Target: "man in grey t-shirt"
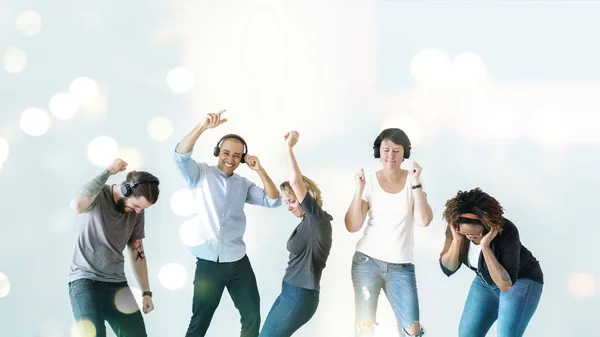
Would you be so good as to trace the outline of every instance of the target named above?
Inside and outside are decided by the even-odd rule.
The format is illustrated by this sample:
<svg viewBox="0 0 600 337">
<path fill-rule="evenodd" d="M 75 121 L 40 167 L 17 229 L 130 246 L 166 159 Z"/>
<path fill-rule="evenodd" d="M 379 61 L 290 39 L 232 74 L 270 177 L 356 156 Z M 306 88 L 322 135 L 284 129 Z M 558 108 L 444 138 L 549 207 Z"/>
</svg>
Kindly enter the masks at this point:
<svg viewBox="0 0 600 337">
<path fill-rule="evenodd" d="M 78 214 L 83 214 L 83 221 L 74 250 L 69 276 L 69 292 L 73 313 L 81 336 L 106 337 L 106 330 L 104 320 L 108 322 L 118 337 L 147 337 L 142 316 L 127 282 L 124 270 L 124 249 L 128 245 L 133 272 L 143 293 L 143 312 L 147 313 L 153 310 L 147 267 L 142 240 L 144 236 L 144 210 L 156 202 L 159 195 L 159 180 L 151 174 L 143 171 L 132 171 L 127 174 L 126 181 L 120 185 L 109 185 L 105 184 L 109 177 L 125 170 L 128 164 L 117 157 L 109 167 L 83 187 L 71 202 L 71 208 Z"/>
</svg>

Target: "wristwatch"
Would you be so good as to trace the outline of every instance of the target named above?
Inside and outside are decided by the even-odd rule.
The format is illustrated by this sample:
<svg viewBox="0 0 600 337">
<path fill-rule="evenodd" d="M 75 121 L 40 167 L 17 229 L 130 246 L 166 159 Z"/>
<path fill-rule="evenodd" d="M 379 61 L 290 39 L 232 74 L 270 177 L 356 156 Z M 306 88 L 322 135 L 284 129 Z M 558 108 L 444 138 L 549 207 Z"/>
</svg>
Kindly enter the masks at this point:
<svg viewBox="0 0 600 337">
<path fill-rule="evenodd" d="M 422 188 L 422 184 L 420 182 L 419 184 L 412 186 L 412 189 Z"/>
<path fill-rule="evenodd" d="M 150 291 L 144 291 L 143 293 L 142 291 L 142 296 L 147 296 L 152 297 L 152 292 Z"/>
</svg>

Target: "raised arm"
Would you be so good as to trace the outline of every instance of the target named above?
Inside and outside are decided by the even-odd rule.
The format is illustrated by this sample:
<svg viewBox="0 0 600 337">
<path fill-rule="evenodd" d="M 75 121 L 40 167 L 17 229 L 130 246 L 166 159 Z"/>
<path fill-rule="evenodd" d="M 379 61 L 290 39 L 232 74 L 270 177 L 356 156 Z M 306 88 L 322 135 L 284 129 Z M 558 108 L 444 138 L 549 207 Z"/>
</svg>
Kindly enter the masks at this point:
<svg viewBox="0 0 600 337">
<path fill-rule="evenodd" d="M 440 265 L 444 273 L 448 276 L 450 276 L 456 272 L 460 267 L 460 250 L 463 238 L 464 238 L 462 234 L 457 233 L 455 229 L 452 225 L 448 225 L 445 235 L 445 240 L 444 247 L 440 256 Z"/>
<path fill-rule="evenodd" d="M 176 153 L 184 154 L 190 152 L 193 148 L 196 142 L 200 136 L 203 132 L 210 128 L 215 128 L 228 120 L 225 118 L 221 118 L 222 113 L 227 110 L 221 110 L 215 114 L 207 114 L 202 122 L 197 125 L 177 144 L 176 149 Z"/>
<path fill-rule="evenodd" d="M 274 183 L 266 171 L 261 165 L 257 157 L 252 155 L 246 155 L 245 160 L 246 163 L 250 168 L 258 173 L 264 186 L 264 190 L 267 196 L 272 199 L 278 199 L 280 195 L 279 191 Z M 255 202 L 250 201 L 251 204 Z"/>
<path fill-rule="evenodd" d="M 296 131 L 289 131 L 284 135 L 284 139 L 286 142 L 286 154 L 287 154 L 290 171 L 290 180 L 289 178 L 290 185 L 299 203 L 303 201 L 307 193 L 307 189 L 302 180 L 302 174 L 299 167 L 294 154 L 293 149 L 294 145 L 298 142 L 299 137 L 299 133 Z"/>
<path fill-rule="evenodd" d="M 355 175 L 356 187 L 355 194 L 349 207 L 345 215 L 345 224 L 348 231 L 352 233 L 359 231 L 362 227 L 366 218 L 367 213 L 369 208 L 369 204 L 361 198 L 364 191 L 366 183 L 363 168 L 361 171 Z"/>
<path fill-rule="evenodd" d="M 518 237 L 518 232 L 514 232 L 504 239 L 506 243 L 500 251 L 500 255 L 503 259 L 502 263 L 497 259 L 490 247 L 492 241 L 498 233 L 497 229 L 493 228 L 482 238 L 480 243 L 483 256 L 489 271 L 491 278 L 501 291 L 505 292 L 509 291 L 513 284 L 513 281 L 516 282 L 520 259 L 520 241 Z"/>
<path fill-rule="evenodd" d="M 424 192 L 422 187 L 414 188 L 413 192 L 415 201 L 414 208 L 414 215 L 416 224 L 423 227 L 427 227 L 431 222 L 433 218 L 433 212 L 431 207 L 428 202 L 426 193 Z M 412 186 L 417 186 L 421 184 L 420 176 L 422 171 L 421 167 L 418 163 L 414 162 L 413 164 L 412 177 Z"/>
<path fill-rule="evenodd" d="M 126 162 L 119 158 L 116 158 L 111 165 L 100 174 L 82 187 L 71 201 L 71 207 L 75 213 L 80 214 L 88 211 L 91 205 L 92 205 L 110 176 L 125 170 L 127 166 Z"/>
</svg>

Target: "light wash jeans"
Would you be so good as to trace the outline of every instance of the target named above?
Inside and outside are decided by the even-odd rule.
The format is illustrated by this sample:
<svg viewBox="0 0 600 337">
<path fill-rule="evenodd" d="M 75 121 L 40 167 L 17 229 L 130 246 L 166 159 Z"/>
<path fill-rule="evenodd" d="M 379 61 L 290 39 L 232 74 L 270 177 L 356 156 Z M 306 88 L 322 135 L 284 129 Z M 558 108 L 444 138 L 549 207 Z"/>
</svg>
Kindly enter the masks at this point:
<svg viewBox="0 0 600 337">
<path fill-rule="evenodd" d="M 390 303 L 396 317 L 399 334 L 410 336 L 403 331 L 414 322 L 419 322 L 419 307 L 414 264 L 404 264 L 389 263 L 376 259 L 358 251 L 353 255 L 352 272 L 352 278 L 355 295 L 355 337 L 364 337 L 373 336 L 376 323 L 377 302 L 382 288 Z M 422 330 L 418 336 L 422 336 Z"/>
<path fill-rule="evenodd" d="M 495 285 L 488 285 L 480 276 L 476 276 L 471 285 L 466 301 L 459 327 L 459 337 L 483 337 L 497 319 L 497 337 L 521 337 L 536 310 L 542 294 L 543 284 L 529 279 L 518 279 L 508 292 L 503 292 Z"/>
</svg>

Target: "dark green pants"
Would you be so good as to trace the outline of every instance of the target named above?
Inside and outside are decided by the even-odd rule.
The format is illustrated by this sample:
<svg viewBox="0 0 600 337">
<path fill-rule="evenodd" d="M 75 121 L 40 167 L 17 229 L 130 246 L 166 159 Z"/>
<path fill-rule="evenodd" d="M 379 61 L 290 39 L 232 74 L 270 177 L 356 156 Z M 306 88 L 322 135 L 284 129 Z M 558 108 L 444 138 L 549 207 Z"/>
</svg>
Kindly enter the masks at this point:
<svg viewBox="0 0 600 337">
<path fill-rule="evenodd" d="M 236 262 L 219 263 L 201 259 L 197 259 L 197 263 L 194 282 L 194 293 L 192 307 L 192 315 L 186 337 L 205 337 L 214 313 L 218 306 L 224 289 L 227 288 L 234 304 L 241 316 L 241 337 L 258 337 L 260 325 L 260 299 L 255 276 L 248 257 L 244 257 Z"/>
<path fill-rule="evenodd" d="M 80 279 L 69 283 L 69 292 L 73 314 L 77 323 L 81 336 L 91 336 L 90 331 L 95 331 L 95 337 L 106 337 L 106 332 L 105 321 L 108 322 L 117 337 L 147 337 L 143 318 L 127 282 L 118 283 L 102 282 L 86 279 Z"/>
</svg>

